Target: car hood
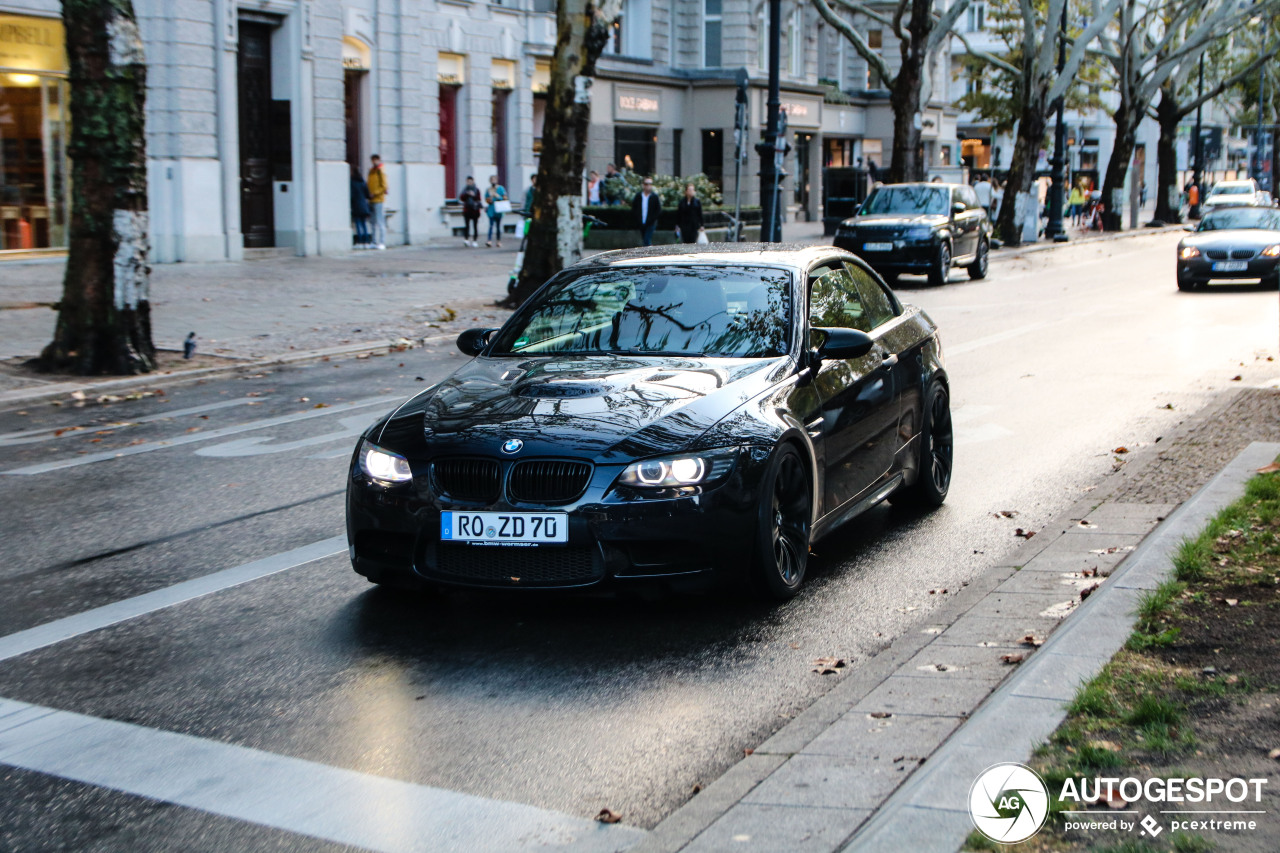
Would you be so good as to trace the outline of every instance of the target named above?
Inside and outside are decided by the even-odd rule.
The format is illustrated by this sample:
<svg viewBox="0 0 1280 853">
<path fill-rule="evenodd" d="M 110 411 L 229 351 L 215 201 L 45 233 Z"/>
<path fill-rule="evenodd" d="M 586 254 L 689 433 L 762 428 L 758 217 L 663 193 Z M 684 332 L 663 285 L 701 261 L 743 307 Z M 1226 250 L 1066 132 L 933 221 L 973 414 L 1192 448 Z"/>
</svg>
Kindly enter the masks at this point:
<svg viewBox="0 0 1280 853">
<path fill-rule="evenodd" d="M 1189 234 L 1181 241 L 1180 246 L 1193 246 L 1202 250 L 1212 249 L 1251 248 L 1260 250 L 1268 246 L 1280 243 L 1280 231 L 1265 229 L 1232 229 L 1228 230 L 1201 232 Z"/>
<path fill-rule="evenodd" d="M 601 355 L 545 358 L 477 357 L 445 380 L 411 400 L 388 419 L 375 440 L 394 450 L 409 452 L 424 439 L 429 455 L 459 453 L 497 455 L 505 441 L 516 438 L 523 442 L 522 456 L 571 454 L 604 463 L 683 450 L 726 415 L 787 375 L 792 367 L 791 358 L 745 359 L 682 357 L 631 357 Z"/>
<path fill-rule="evenodd" d="M 878 214 L 861 215 L 845 221 L 846 226 L 881 228 L 885 227 L 902 227 L 914 225 L 926 225 L 930 227 L 947 223 L 949 219 L 944 215 L 922 214 L 911 215 L 907 214 L 887 214 Z"/>
<path fill-rule="evenodd" d="M 1204 204 L 1207 206 L 1224 207 L 1237 206 L 1258 206 L 1257 199 L 1251 195 L 1233 195 L 1221 195 L 1217 196 L 1211 195 L 1206 198 Z"/>
</svg>

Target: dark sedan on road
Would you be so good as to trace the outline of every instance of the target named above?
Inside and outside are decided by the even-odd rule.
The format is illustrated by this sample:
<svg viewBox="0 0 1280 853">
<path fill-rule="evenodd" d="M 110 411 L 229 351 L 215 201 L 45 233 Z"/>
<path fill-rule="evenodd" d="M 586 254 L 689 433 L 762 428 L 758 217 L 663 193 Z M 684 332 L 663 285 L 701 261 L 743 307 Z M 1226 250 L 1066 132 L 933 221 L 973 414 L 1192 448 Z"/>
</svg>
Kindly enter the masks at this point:
<svg viewBox="0 0 1280 853">
<path fill-rule="evenodd" d="M 1180 241 L 1177 248 L 1177 282 L 1179 290 L 1188 291 L 1203 287 L 1214 279 L 1259 279 L 1264 286 L 1280 288 L 1280 209 L 1258 207 L 1237 207 L 1217 210 L 1206 215 L 1193 232 Z"/>
<path fill-rule="evenodd" d="M 586 259 L 554 276 L 500 328 L 463 332 L 457 344 L 471 359 L 446 379 L 416 395 L 365 432 L 352 459 L 347 492 L 347 531 L 353 568 L 373 582 L 398 587 L 621 588 L 646 582 L 687 589 L 721 579 L 748 584 L 766 598 L 794 596 L 805 575 L 811 542 L 887 497 L 928 507 L 942 504 L 950 484 L 953 446 L 948 384 L 935 325 L 922 310 L 902 303 L 864 262 L 832 247 L 722 244 L 609 252 Z"/>
<path fill-rule="evenodd" d="M 878 185 L 852 218 L 845 220 L 837 229 L 834 244 L 860 256 L 892 284 L 901 273 L 927 274 L 930 285 L 942 285 L 948 280 L 952 267 L 964 267 L 972 279 L 985 279 L 988 270 L 992 225 L 985 209 L 980 206 L 974 189 L 964 184 L 924 183 Z"/>
</svg>

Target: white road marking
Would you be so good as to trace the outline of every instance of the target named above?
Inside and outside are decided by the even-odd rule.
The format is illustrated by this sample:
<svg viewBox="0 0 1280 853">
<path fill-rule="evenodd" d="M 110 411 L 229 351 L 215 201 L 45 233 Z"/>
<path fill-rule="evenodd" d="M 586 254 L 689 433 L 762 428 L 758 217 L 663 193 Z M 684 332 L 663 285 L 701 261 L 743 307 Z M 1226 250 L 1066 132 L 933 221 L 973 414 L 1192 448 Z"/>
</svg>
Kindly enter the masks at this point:
<svg viewBox="0 0 1280 853">
<path fill-rule="evenodd" d="M 130 419 L 119 426 L 104 425 L 67 428 L 52 427 L 14 433 L 0 434 L 0 447 L 38 442 L 56 438 L 67 438 L 100 430 L 109 430 L 120 429 L 137 424 L 160 421 L 260 402 L 269 396 L 254 399 L 248 398 L 229 400 L 185 408 L 169 410 L 146 416 Z"/>
<path fill-rule="evenodd" d="M 262 559 L 59 619 L 5 636 L 0 637 L 0 661 L 5 660 L 174 605 L 327 557 L 347 552 L 346 536 L 342 535 L 323 540 Z"/>
<path fill-rule="evenodd" d="M 312 409 L 305 411 L 202 432 L 188 433 L 168 439 L 128 446 L 109 451 L 94 453 L 2 471 L 0 475 L 35 475 L 127 456 L 175 447 L 241 433 L 321 417 L 331 416 L 355 409 L 402 401 L 405 395 L 372 398 L 329 406 L 322 409 Z"/>
<path fill-rule="evenodd" d="M 0 763 L 345 845 L 389 853 L 498 851 L 535 849 L 590 853 L 623 850 L 638 843 L 647 834 L 636 828 L 601 823 L 545 809 L 405 782 L 212 740 L 0 699 Z"/>
<path fill-rule="evenodd" d="M 349 439 L 360 434 L 369 424 L 368 418 L 363 416 L 344 417 L 340 422 L 343 428 L 337 431 L 317 436 L 275 444 L 265 444 L 275 440 L 272 436 L 262 436 L 239 439 L 209 447 L 201 448 L 195 451 L 196 455 L 221 458 L 251 456 L 281 453 L 301 449 L 342 439 Z M 341 455 L 349 455 L 353 449 L 348 447 L 341 450 Z"/>
</svg>

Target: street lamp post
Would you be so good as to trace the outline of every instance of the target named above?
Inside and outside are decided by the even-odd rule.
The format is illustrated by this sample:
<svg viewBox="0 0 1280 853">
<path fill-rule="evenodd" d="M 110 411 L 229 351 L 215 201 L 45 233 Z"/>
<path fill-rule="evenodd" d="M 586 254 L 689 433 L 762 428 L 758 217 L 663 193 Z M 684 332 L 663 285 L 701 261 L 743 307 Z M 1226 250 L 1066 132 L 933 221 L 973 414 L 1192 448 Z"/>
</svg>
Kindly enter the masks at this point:
<svg viewBox="0 0 1280 853">
<path fill-rule="evenodd" d="M 1196 189 L 1196 203 L 1190 206 L 1188 216 L 1192 219 L 1200 219 L 1200 200 L 1203 165 L 1202 114 L 1202 104 L 1198 104 L 1196 111 L 1196 122 L 1195 127 L 1193 184 Z M 1197 98 L 1201 99 L 1203 95 L 1204 54 L 1202 51 L 1199 62 L 1199 73 Z"/>
<path fill-rule="evenodd" d="M 1065 94 L 1058 98 L 1056 109 L 1056 119 L 1054 149 L 1052 164 L 1049 206 L 1049 220 L 1046 227 L 1046 236 L 1051 237 L 1054 242 L 1065 242 L 1069 239 L 1063 223 L 1064 195 L 1065 191 L 1064 164 L 1065 135 L 1064 114 Z M 1067 15 L 1067 4 L 1064 2 L 1060 22 L 1057 70 L 1060 78 L 1064 70 Z"/>
<path fill-rule="evenodd" d="M 1263 123 L 1263 112 L 1266 101 L 1266 64 L 1264 63 L 1259 70 L 1259 94 L 1257 108 L 1257 118 L 1255 131 L 1254 162 L 1252 170 L 1254 178 L 1261 184 L 1263 173 L 1263 152 L 1262 145 Z"/>
<path fill-rule="evenodd" d="M 760 238 L 762 242 L 780 242 L 781 234 L 777 186 L 779 179 L 777 158 L 780 105 L 780 52 L 781 0 L 769 0 L 769 71 L 766 133 L 763 140 L 755 146 L 761 161 L 761 205 L 762 221 Z"/>
</svg>

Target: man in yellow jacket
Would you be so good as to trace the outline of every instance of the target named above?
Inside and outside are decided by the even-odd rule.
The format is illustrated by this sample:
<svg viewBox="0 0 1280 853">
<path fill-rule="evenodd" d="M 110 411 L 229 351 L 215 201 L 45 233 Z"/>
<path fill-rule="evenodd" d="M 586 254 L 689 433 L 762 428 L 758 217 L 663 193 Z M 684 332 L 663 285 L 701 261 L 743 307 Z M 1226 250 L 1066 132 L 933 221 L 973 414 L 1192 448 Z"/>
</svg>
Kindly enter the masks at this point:
<svg viewBox="0 0 1280 853">
<path fill-rule="evenodd" d="M 368 175 L 367 183 L 373 215 L 373 248 L 385 251 L 386 223 L 384 203 L 387 195 L 387 181 L 380 157 L 375 153 L 371 158 L 372 166 Z"/>
</svg>

